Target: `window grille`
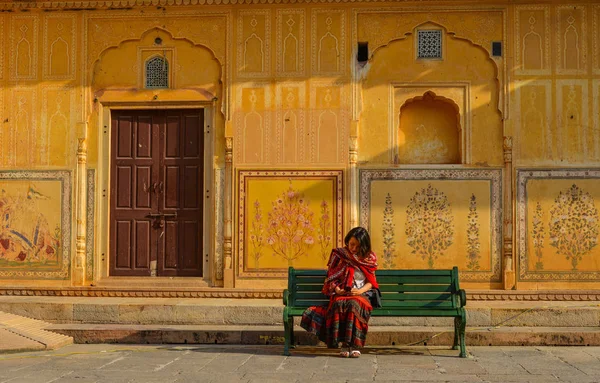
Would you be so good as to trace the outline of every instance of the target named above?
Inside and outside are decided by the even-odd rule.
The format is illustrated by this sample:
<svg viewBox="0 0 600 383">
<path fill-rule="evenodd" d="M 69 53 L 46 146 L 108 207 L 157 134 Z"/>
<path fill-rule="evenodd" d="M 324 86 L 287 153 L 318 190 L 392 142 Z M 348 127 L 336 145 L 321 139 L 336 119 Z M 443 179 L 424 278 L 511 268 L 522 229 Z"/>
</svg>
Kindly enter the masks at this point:
<svg viewBox="0 0 600 383">
<path fill-rule="evenodd" d="M 442 59 L 442 30 L 418 30 L 418 58 L 429 59 Z"/>
<path fill-rule="evenodd" d="M 165 58 L 156 56 L 146 61 L 146 79 L 145 88 L 169 88 L 168 74 L 169 74 L 168 62 Z"/>
</svg>

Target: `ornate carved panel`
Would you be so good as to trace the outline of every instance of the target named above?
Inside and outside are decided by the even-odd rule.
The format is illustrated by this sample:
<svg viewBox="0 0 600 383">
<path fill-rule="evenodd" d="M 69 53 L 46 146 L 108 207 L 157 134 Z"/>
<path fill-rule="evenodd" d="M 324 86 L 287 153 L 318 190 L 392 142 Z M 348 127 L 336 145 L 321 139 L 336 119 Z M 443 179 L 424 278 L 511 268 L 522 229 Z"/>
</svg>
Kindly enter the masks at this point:
<svg viewBox="0 0 600 383">
<path fill-rule="evenodd" d="M 516 87 L 517 123 L 518 128 L 517 139 L 519 153 L 517 157 L 524 160 L 549 159 L 554 158 L 553 148 L 556 146 L 557 138 L 552 125 L 553 116 L 552 109 L 552 84 L 551 80 L 540 80 L 536 81 L 529 81 L 522 86 Z"/>
<path fill-rule="evenodd" d="M 589 142 L 592 132 L 589 131 L 589 118 L 588 107 L 589 103 L 588 94 L 588 80 L 557 80 L 556 85 L 556 102 L 557 126 L 560 127 L 560 135 L 557 139 L 557 145 L 559 158 L 574 160 L 585 160 L 588 158 Z"/>
<path fill-rule="evenodd" d="M 74 87 L 48 86 L 42 87 L 42 119 L 41 123 L 39 147 L 40 159 L 41 164 L 57 166 L 67 166 L 71 165 L 72 157 L 76 150 L 71 143 L 76 141 L 74 136 L 72 127 L 75 126 L 75 119 L 78 115 L 72 112 L 76 109 L 76 92 Z"/>
<path fill-rule="evenodd" d="M 76 43 L 76 16 L 72 14 L 66 14 L 62 13 L 59 15 L 46 15 L 44 21 L 44 32 L 43 47 L 44 51 L 43 66 L 43 71 L 44 79 L 61 80 L 71 80 L 75 79 L 77 66 Z"/>
<path fill-rule="evenodd" d="M 346 87 L 343 83 L 325 82 L 315 81 L 310 83 L 310 134 L 311 140 L 309 144 L 310 148 L 308 155 L 311 163 L 332 164 L 345 163 L 348 152 L 348 143 L 347 134 L 349 118 L 347 107 L 348 104 Z"/>
<path fill-rule="evenodd" d="M 86 229 L 86 280 L 90 281 L 94 281 L 94 265 L 95 243 L 95 196 L 96 188 L 95 169 L 87 169 L 87 191 L 86 222 L 87 220 Z"/>
<path fill-rule="evenodd" d="M 237 39 L 237 73 L 239 77 L 248 78 L 269 77 L 271 70 L 270 60 L 271 30 L 271 10 L 243 10 L 238 12 Z"/>
<path fill-rule="evenodd" d="M 306 135 L 305 116 L 306 103 L 305 88 L 306 86 L 304 82 L 281 82 L 276 84 L 276 147 L 277 151 L 276 160 L 277 164 L 295 164 L 302 163 L 306 157 L 305 150 L 305 139 Z"/>
<path fill-rule="evenodd" d="M 38 62 L 38 16 L 12 16 L 10 29 L 10 80 L 37 80 Z"/>
<path fill-rule="evenodd" d="M 225 182 L 225 168 L 216 168 L 214 172 L 215 202 L 215 247 L 215 256 L 214 263 L 215 271 L 214 275 L 216 280 L 223 280 L 223 271 L 224 265 L 223 258 L 224 248 L 223 250 L 224 236 L 224 222 Z"/>
<path fill-rule="evenodd" d="M 313 9 L 311 19 L 311 43 L 312 73 L 322 75 L 336 75 L 345 74 L 347 64 L 346 59 L 346 10 Z"/>
<path fill-rule="evenodd" d="M 3 150 L 7 151 L 4 164 L 10 166 L 15 166 L 19 168 L 29 168 L 34 164 L 39 163 L 39 155 L 37 141 L 37 132 L 36 89 L 32 87 L 15 87 L 12 92 L 12 106 L 10 109 L 11 116 L 7 125 L 9 130 L 8 135 L 9 139 L 4 144 Z"/>
<path fill-rule="evenodd" d="M 244 83 L 238 84 L 236 91 L 236 101 L 235 114 L 237 143 L 235 152 L 239 163 L 250 164 L 264 164 L 269 162 L 270 158 L 271 134 L 271 92 L 270 83 L 265 82 L 263 83 Z"/>
<path fill-rule="evenodd" d="M 550 41 L 551 37 L 550 28 L 550 12 L 547 6 L 517 6 L 515 9 L 515 53 L 516 73 L 528 75 L 543 75 L 550 74 Z"/>
<path fill-rule="evenodd" d="M 598 264 L 600 250 L 597 245 L 599 227 L 598 204 L 600 185 L 600 171 L 596 169 L 517 169 L 517 227 L 519 268 L 518 277 L 520 281 L 559 282 L 563 281 L 584 282 L 598 282 L 600 275 Z M 537 289 L 544 288 L 536 284 Z"/>
<path fill-rule="evenodd" d="M 564 5 L 556 7 L 556 16 L 557 20 L 556 25 L 557 59 L 556 64 L 557 74 L 585 74 L 587 71 L 587 43 L 586 10 L 585 6 L 569 5 Z"/>
<path fill-rule="evenodd" d="M 277 34 L 276 32 L 277 44 L 276 72 L 278 76 L 285 77 L 303 76 L 305 73 L 305 9 L 281 9 L 277 11 Z"/>
</svg>

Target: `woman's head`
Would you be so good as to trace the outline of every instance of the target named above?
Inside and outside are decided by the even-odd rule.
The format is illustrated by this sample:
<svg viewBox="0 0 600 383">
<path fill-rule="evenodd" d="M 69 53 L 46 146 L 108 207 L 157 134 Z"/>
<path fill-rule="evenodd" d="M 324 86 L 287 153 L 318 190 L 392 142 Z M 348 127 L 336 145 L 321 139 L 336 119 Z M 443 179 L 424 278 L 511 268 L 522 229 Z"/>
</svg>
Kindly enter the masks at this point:
<svg viewBox="0 0 600 383">
<path fill-rule="evenodd" d="M 359 227 L 355 227 L 349 231 L 344 240 L 346 246 L 347 246 L 351 253 L 356 254 L 361 257 L 368 255 L 371 251 L 371 244 L 370 237 L 366 229 Z"/>
</svg>

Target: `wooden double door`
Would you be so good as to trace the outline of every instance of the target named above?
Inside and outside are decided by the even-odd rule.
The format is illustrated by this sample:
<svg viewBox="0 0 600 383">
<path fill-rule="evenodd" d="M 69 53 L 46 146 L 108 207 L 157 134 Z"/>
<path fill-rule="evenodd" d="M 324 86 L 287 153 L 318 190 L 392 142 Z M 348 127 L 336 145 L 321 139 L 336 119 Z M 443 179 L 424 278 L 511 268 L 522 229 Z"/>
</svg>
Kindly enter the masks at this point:
<svg viewBox="0 0 600 383">
<path fill-rule="evenodd" d="M 110 251 L 109 274 L 115 276 L 202 276 L 203 212 L 204 116 L 203 109 L 185 110 L 117 110 L 111 113 L 111 186 Z"/>
</svg>

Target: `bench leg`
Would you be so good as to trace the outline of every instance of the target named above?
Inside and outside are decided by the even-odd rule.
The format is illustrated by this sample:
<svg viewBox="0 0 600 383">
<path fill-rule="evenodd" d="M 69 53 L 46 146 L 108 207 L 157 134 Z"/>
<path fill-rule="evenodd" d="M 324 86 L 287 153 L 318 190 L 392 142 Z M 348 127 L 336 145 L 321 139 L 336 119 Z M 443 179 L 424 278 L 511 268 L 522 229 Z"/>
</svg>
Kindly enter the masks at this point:
<svg viewBox="0 0 600 383">
<path fill-rule="evenodd" d="M 290 330 L 290 346 L 293 350 L 294 349 L 296 348 L 295 343 L 294 324 L 293 317 L 290 317 L 289 320 L 288 326 Z"/>
<path fill-rule="evenodd" d="M 459 348 L 459 334 L 460 322 L 460 318 L 456 317 L 454 319 L 454 339 L 452 349 L 454 350 L 458 350 Z"/>
<path fill-rule="evenodd" d="M 290 329 L 289 317 L 288 319 L 284 312 L 283 325 L 284 323 L 284 355 L 286 356 L 290 356 L 290 351 L 289 351 L 291 338 L 290 331 L 291 330 L 293 335 L 293 325 Z"/>
<path fill-rule="evenodd" d="M 462 358 L 467 358 L 466 347 L 465 335 L 466 331 L 466 314 L 464 310 L 463 311 L 460 320 L 460 330 L 459 334 L 460 338 L 460 357 Z"/>
</svg>

